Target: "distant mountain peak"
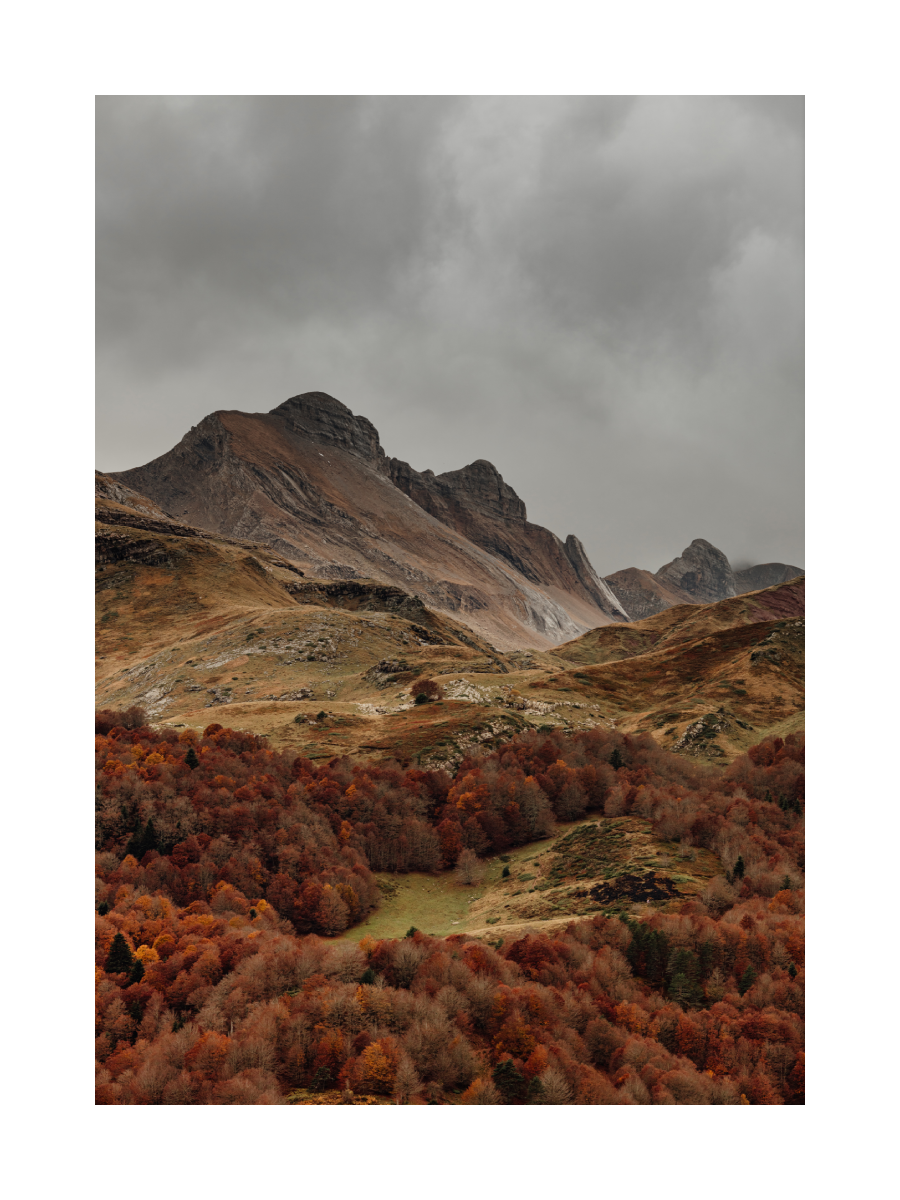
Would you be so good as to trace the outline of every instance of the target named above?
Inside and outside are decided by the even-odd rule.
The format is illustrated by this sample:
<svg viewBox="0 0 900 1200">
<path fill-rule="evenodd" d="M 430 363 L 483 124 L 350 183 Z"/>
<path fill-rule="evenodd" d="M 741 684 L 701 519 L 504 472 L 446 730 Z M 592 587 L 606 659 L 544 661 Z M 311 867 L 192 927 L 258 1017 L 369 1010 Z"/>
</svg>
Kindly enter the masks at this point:
<svg viewBox="0 0 900 1200">
<path fill-rule="evenodd" d="M 769 563 L 735 572 L 724 553 L 704 538 L 694 538 L 682 554 L 653 573 L 635 568 L 627 568 L 604 578 L 606 582 L 631 615 L 632 620 L 640 620 L 680 604 L 702 604 L 713 603 L 789 581 L 804 574 L 803 569 L 779 563 Z"/>
<path fill-rule="evenodd" d="M 734 573 L 725 554 L 705 539 L 697 538 L 683 551 L 681 556 L 664 565 L 656 573 L 656 579 L 685 591 L 702 603 L 709 603 L 733 597 L 736 593 Z"/>
</svg>

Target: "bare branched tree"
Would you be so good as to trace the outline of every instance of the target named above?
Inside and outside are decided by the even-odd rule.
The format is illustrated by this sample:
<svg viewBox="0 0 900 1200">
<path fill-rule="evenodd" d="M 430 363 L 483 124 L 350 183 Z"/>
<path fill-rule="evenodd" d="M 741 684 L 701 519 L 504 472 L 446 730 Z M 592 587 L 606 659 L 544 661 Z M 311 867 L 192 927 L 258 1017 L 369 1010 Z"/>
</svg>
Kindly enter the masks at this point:
<svg viewBox="0 0 900 1200">
<path fill-rule="evenodd" d="M 473 886 L 478 885 L 484 880 L 484 865 L 471 849 L 467 848 L 462 850 L 456 865 L 455 873 L 458 881 L 465 886 Z"/>
</svg>

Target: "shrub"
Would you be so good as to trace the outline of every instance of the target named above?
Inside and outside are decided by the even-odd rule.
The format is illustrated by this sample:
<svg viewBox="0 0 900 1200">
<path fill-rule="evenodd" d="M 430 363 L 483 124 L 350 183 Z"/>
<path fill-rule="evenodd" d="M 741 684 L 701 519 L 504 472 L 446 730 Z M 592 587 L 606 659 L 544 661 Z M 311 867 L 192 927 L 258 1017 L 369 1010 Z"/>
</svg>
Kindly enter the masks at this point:
<svg viewBox="0 0 900 1200">
<path fill-rule="evenodd" d="M 412 683 L 410 687 L 410 692 L 415 698 L 416 703 L 421 703 L 427 700 L 439 700 L 443 698 L 443 689 L 432 679 L 424 677 Z"/>
<path fill-rule="evenodd" d="M 107 735 L 111 729 L 118 727 L 129 731 L 146 726 L 147 715 L 144 709 L 137 706 L 132 706 L 125 710 L 115 710 L 107 709 L 96 712 L 95 717 L 95 733 L 99 735 Z"/>
</svg>

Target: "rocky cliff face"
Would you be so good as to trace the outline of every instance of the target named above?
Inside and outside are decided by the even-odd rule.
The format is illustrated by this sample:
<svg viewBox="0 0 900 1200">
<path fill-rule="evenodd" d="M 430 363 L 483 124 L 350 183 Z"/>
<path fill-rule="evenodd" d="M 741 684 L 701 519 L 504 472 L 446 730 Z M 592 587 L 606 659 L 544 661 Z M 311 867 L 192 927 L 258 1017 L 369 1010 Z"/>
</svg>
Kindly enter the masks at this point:
<svg viewBox="0 0 900 1200">
<path fill-rule="evenodd" d="M 130 488 L 111 476 L 95 470 L 95 499 L 98 506 L 103 507 L 110 506 L 115 509 L 129 510 L 157 520 L 169 521 L 168 515 L 149 499 Z"/>
<path fill-rule="evenodd" d="M 703 539 L 694 539 L 678 558 L 660 568 L 656 573 L 656 578 L 665 585 L 673 586 L 695 598 L 695 602 L 710 603 L 733 597 L 736 593 L 734 573 L 726 556 L 718 549 Z"/>
<path fill-rule="evenodd" d="M 628 620 L 628 615 L 620 602 L 594 571 L 579 540 L 571 534 L 564 543 L 550 531 L 528 522 L 525 504 L 490 462 L 479 460 L 459 470 L 436 475 L 432 471 L 418 472 L 401 460 L 389 459 L 389 473 L 394 484 L 427 512 L 518 572 L 534 584 L 562 589 L 579 596 L 615 620 Z"/>
<path fill-rule="evenodd" d="M 189 431 L 174 449 L 145 466 L 116 474 L 113 479 L 149 497 L 176 520 L 225 536 L 264 543 L 318 579 L 372 578 L 416 592 L 431 607 L 450 612 L 502 647 L 554 645 L 588 628 L 628 618 L 617 599 L 593 571 L 577 537 L 565 541 L 527 521 L 525 505 L 489 462 L 479 460 L 460 470 L 437 476 L 384 456 L 374 425 L 325 393 L 306 393 L 284 402 L 267 414 L 215 412 Z"/>
<path fill-rule="evenodd" d="M 743 594 L 788 582 L 805 574 L 802 568 L 779 563 L 766 563 L 735 572 L 735 586 L 737 594 Z"/>
<path fill-rule="evenodd" d="M 290 398 L 270 411 L 270 416 L 278 418 L 291 432 L 302 439 L 337 448 L 357 454 L 378 469 L 386 472 L 386 457 L 381 447 L 378 432 L 367 418 L 355 414 L 341 402 L 323 392 L 309 392 Z"/>
</svg>

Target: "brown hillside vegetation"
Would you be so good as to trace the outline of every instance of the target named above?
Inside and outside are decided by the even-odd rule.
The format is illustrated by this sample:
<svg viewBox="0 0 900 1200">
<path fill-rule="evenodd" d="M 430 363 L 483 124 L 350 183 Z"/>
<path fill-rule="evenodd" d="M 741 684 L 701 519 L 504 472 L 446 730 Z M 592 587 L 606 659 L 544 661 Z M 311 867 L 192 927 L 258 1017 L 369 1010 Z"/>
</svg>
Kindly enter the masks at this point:
<svg viewBox="0 0 900 1200">
<path fill-rule="evenodd" d="M 541 694 L 548 688 L 579 694 L 615 719 L 617 729 L 652 732 L 669 748 L 710 759 L 730 759 L 760 737 L 802 728 L 804 703 L 804 579 L 703 606 L 677 606 L 637 623 L 592 632 L 551 652 L 551 657 L 574 665 L 564 672 L 529 684 Z"/>
<path fill-rule="evenodd" d="M 499 652 L 470 627 L 425 605 L 418 595 L 378 581 L 311 579 L 272 549 L 179 524 L 120 492 L 118 501 L 104 489 L 97 503 L 97 700 L 103 706 L 143 705 L 153 719 L 200 731 L 215 713 L 227 710 L 229 721 L 317 759 L 339 753 L 393 757 L 452 768 L 470 750 L 529 727 L 644 729 L 679 750 L 726 760 L 768 732 L 784 734 L 802 726 L 802 580 L 713 604 L 677 606 L 641 622 L 603 626 L 551 651 Z M 408 689 L 421 677 L 435 679 L 444 698 L 418 706 Z"/>
<path fill-rule="evenodd" d="M 678 605 L 638 622 L 595 629 L 550 651 L 554 656 L 582 665 L 596 665 L 645 653 L 669 644 L 683 642 L 737 626 L 782 619 L 803 618 L 805 610 L 805 578 L 799 578 L 750 594 L 746 594 L 704 605 Z"/>
</svg>

